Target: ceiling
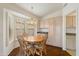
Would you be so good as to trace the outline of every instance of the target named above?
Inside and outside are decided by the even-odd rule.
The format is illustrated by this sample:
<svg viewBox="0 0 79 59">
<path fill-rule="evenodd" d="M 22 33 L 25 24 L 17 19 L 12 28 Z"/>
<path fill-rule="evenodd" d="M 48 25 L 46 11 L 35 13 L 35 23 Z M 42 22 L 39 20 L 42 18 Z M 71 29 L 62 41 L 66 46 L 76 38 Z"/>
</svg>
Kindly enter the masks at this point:
<svg viewBox="0 0 79 59">
<path fill-rule="evenodd" d="M 62 8 L 62 3 L 17 3 L 17 5 L 32 13 L 39 17 L 42 17 L 54 12 Z"/>
</svg>

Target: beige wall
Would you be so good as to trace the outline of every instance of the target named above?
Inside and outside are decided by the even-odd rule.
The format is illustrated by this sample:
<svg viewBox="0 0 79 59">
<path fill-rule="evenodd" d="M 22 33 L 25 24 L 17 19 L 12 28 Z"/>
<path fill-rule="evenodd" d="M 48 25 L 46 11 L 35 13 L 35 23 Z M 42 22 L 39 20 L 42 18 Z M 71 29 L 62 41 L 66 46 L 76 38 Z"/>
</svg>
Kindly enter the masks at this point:
<svg viewBox="0 0 79 59">
<path fill-rule="evenodd" d="M 3 12 L 0 8 L 0 55 L 3 55 L 2 51 L 3 53 L 3 39 L 2 41 L 3 37 L 3 22 L 2 18 L 3 20 L 2 16 L 3 18 L 2 14 L 3 16 Z"/>
</svg>

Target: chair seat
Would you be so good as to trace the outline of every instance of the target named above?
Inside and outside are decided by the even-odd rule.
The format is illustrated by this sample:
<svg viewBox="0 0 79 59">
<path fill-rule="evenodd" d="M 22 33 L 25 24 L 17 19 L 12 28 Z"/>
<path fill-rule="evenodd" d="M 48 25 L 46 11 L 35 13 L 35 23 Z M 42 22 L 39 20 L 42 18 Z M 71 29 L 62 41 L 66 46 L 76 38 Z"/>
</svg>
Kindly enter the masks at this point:
<svg viewBox="0 0 79 59">
<path fill-rule="evenodd" d="M 30 45 L 26 47 L 28 48 L 28 49 L 33 47 Z"/>
<path fill-rule="evenodd" d="M 35 48 L 43 48 L 43 46 L 39 45 L 34 45 Z"/>
</svg>

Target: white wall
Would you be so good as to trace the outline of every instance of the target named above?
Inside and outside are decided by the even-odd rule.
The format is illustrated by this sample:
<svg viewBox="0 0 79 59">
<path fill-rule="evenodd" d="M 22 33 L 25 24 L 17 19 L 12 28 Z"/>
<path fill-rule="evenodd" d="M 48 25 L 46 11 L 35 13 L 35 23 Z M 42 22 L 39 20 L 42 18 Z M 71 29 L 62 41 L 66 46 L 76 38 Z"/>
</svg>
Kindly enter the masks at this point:
<svg viewBox="0 0 79 59">
<path fill-rule="evenodd" d="M 76 55 L 79 56 L 79 8 L 76 10 L 78 10 L 77 13 L 77 27 L 76 34 L 77 32 L 76 43 Z"/>
<path fill-rule="evenodd" d="M 0 10 L 0 55 L 4 54 L 3 53 L 3 12 L 1 8 Z"/>
</svg>

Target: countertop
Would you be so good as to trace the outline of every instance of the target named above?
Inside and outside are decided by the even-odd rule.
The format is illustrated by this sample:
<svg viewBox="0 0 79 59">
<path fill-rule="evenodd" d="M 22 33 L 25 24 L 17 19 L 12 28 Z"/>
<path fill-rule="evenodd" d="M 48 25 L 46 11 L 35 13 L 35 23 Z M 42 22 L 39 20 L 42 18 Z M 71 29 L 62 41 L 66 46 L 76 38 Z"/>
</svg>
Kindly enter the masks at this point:
<svg viewBox="0 0 79 59">
<path fill-rule="evenodd" d="M 48 34 L 48 32 L 36 32 L 39 33 Z"/>
<path fill-rule="evenodd" d="M 66 35 L 76 35 L 76 33 L 66 33 Z"/>
</svg>

